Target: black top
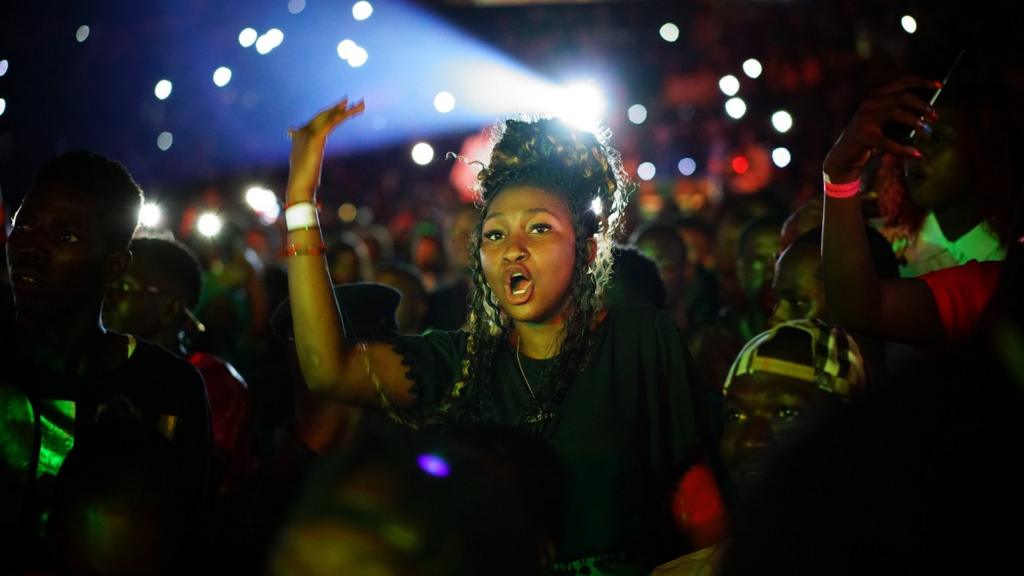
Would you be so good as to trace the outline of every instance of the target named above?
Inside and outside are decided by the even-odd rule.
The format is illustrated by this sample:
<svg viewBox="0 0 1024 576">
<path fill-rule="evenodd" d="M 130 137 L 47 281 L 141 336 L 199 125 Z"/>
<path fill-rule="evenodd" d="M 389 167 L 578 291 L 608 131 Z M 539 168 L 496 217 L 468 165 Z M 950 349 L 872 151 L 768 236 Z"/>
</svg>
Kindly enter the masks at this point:
<svg viewBox="0 0 1024 576">
<path fill-rule="evenodd" d="M 150 424 L 173 441 L 184 495 L 200 506 L 205 494 L 210 453 L 210 415 L 205 385 L 200 375 L 192 365 L 156 345 L 139 340 L 132 356 L 110 373 L 99 376 L 66 376 L 25 362 L 15 356 L 8 332 L 0 336 L 0 390 L 4 391 L 5 404 L 25 406 L 15 411 L 4 410 L 1 428 L 28 432 L 17 436 L 17 441 L 27 446 L 7 447 L 26 458 L 2 463 L 7 469 L 0 472 L 19 477 L 29 482 L 26 495 L 35 501 L 30 505 L 35 509 L 22 511 L 37 518 L 47 508 L 52 481 L 79 434 L 84 432 L 103 405 L 118 397 L 128 400 L 144 422 Z M 12 464 L 19 465 L 24 470 L 11 470 Z"/>
<path fill-rule="evenodd" d="M 691 390 L 695 388 L 693 364 L 680 333 L 668 315 L 655 309 L 613 308 L 597 329 L 588 365 L 577 376 L 542 434 L 561 458 L 568 476 L 567 516 L 558 554 L 558 562 L 611 554 L 624 554 L 636 565 L 649 568 L 680 553 L 671 519 L 669 499 L 674 482 L 697 446 L 699 437 Z M 402 354 L 416 388 L 418 404 L 402 417 L 427 413 L 452 389 L 464 357 L 468 333 L 436 331 L 420 336 L 403 336 L 396 341 L 396 349 Z M 480 419 L 503 425 L 526 426 L 525 417 L 533 404 L 516 362 L 516 350 L 509 345 L 499 352 L 494 371 L 491 412 Z M 536 391 L 547 361 L 521 357 L 523 370 Z"/>
</svg>

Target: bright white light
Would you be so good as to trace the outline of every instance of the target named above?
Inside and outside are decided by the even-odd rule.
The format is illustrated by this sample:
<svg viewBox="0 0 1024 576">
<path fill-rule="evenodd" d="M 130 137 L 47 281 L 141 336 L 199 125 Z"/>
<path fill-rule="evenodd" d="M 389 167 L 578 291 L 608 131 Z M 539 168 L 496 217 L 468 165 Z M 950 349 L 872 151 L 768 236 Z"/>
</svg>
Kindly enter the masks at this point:
<svg viewBox="0 0 1024 576">
<path fill-rule="evenodd" d="M 159 134 L 157 140 L 157 147 L 162 151 L 166 151 L 172 147 L 173 143 L 173 134 L 169 132 L 165 131 Z"/>
<path fill-rule="evenodd" d="M 366 63 L 368 59 L 368 52 L 363 48 L 359 46 L 355 46 L 348 60 L 349 65 L 353 67 L 360 67 Z"/>
<path fill-rule="evenodd" d="M 628 108 L 627 115 L 630 122 L 638 125 L 643 123 L 647 117 L 647 110 L 642 104 L 634 104 Z"/>
<path fill-rule="evenodd" d="M 256 42 L 259 35 L 257 31 L 250 27 L 251 28 L 246 28 L 241 31 L 238 37 L 239 44 L 243 47 L 247 48 L 251 46 Z"/>
<path fill-rule="evenodd" d="M 424 142 L 420 142 L 413 146 L 411 153 L 412 158 L 414 162 L 420 165 L 427 165 L 433 160 L 434 154 L 433 148 L 428 144 Z"/>
<path fill-rule="evenodd" d="M 261 221 L 265 224 L 271 224 L 277 220 L 280 214 L 280 205 L 276 196 L 273 191 L 257 186 L 253 186 L 246 191 L 245 199 L 247 203 L 259 216 Z"/>
<path fill-rule="evenodd" d="M 223 66 L 216 69 L 213 75 L 213 81 L 216 86 L 223 87 L 229 83 L 232 77 L 232 71 L 228 68 Z"/>
<path fill-rule="evenodd" d="M 719 81 L 719 88 L 725 95 L 730 96 L 736 95 L 740 87 L 739 81 L 734 75 L 725 75 Z"/>
<path fill-rule="evenodd" d="M 365 0 L 361 0 L 352 5 L 352 14 L 354 19 L 358 21 L 365 20 L 371 16 L 373 12 L 373 7 L 371 3 Z"/>
<path fill-rule="evenodd" d="M 595 197 L 592 201 L 591 206 L 591 210 L 597 215 L 601 215 L 603 211 L 603 205 L 600 197 Z"/>
<path fill-rule="evenodd" d="M 606 99 L 600 88 L 592 81 L 580 81 L 567 84 L 564 90 L 558 97 L 556 105 L 556 115 L 579 129 L 592 132 L 598 130 L 606 105 Z"/>
<path fill-rule="evenodd" d="M 264 55 L 268 53 L 280 45 L 284 39 L 284 35 L 282 31 L 276 28 L 272 28 L 262 35 L 256 40 L 256 49 L 259 54 Z"/>
<path fill-rule="evenodd" d="M 154 228 L 158 226 L 162 219 L 162 209 L 155 203 L 146 202 L 142 206 L 139 213 L 139 222 L 143 227 L 150 228 Z"/>
<path fill-rule="evenodd" d="M 733 119 L 739 119 L 743 117 L 747 109 L 745 102 L 739 97 L 729 98 L 725 104 L 726 113 Z"/>
<path fill-rule="evenodd" d="M 343 39 L 337 46 L 337 54 L 342 60 L 347 61 L 351 58 L 354 50 L 358 47 L 356 43 L 350 39 Z"/>
<path fill-rule="evenodd" d="M 761 63 L 757 59 L 751 58 L 743 62 L 742 67 L 745 74 L 750 78 L 755 79 L 759 77 L 763 71 Z"/>
<path fill-rule="evenodd" d="M 0 77 L 4 76 L 7 72 L 9 67 L 9 62 L 7 59 L 4 59 L 0 60 Z"/>
<path fill-rule="evenodd" d="M 906 15 L 901 18 L 901 26 L 908 34 L 912 34 L 916 32 L 917 28 L 917 22 L 911 15 Z"/>
<path fill-rule="evenodd" d="M 650 162 L 644 162 L 639 165 L 637 169 L 637 176 L 643 180 L 648 181 L 655 177 L 656 172 L 656 168 L 654 164 Z"/>
<path fill-rule="evenodd" d="M 197 228 L 200 234 L 207 237 L 214 237 L 221 231 L 223 224 L 222 220 L 217 214 L 209 212 L 199 215 L 197 222 Z"/>
<path fill-rule="evenodd" d="M 678 162 L 677 167 L 680 173 L 685 176 L 690 176 L 695 173 L 697 166 L 695 160 L 689 157 L 684 157 Z"/>
<path fill-rule="evenodd" d="M 668 42 L 674 42 L 678 40 L 679 34 L 679 30 L 678 26 L 670 22 L 662 25 L 659 31 L 659 33 L 662 39 Z"/>
<path fill-rule="evenodd" d="M 787 148 L 779 147 L 772 150 L 772 159 L 774 164 L 782 169 L 791 163 L 791 154 Z"/>
<path fill-rule="evenodd" d="M 434 106 L 437 111 L 441 113 L 447 113 L 452 111 L 455 106 L 455 98 L 450 92 L 442 91 L 437 93 L 434 99 Z"/>
<path fill-rule="evenodd" d="M 4 113 L 6 109 L 6 101 L 4 98 L 0 98 L 0 115 L 1 117 Z"/>
<path fill-rule="evenodd" d="M 160 100 L 164 100 L 170 96 L 174 85 L 168 80 L 162 79 L 155 85 L 154 92 L 155 97 Z"/>
<path fill-rule="evenodd" d="M 86 25 L 81 25 L 76 31 L 75 35 L 76 39 L 79 43 L 85 42 L 90 33 L 90 28 Z"/>
<path fill-rule="evenodd" d="M 786 110 L 781 110 L 774 112 L 771 118 L 772 125 L 778 132 L 783 133 L 787 132 L 792 128 L 793 122 L 792 116 Z"/>
<path fill-rule="evenodd" d="M 302 12 L 306 6 L 306 0 L 289 0 L 287 6 L 289 13 L 294 14 L 298 14 Z"/>
</svg>

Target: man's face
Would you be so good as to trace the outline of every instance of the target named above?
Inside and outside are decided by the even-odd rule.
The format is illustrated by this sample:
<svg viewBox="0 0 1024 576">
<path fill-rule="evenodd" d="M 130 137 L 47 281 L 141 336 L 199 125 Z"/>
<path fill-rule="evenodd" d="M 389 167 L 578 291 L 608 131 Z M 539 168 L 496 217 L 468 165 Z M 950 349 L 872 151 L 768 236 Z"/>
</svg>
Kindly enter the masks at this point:
<svg viewBox="0 0 1024 576">
<path fill-rule="evenodd" d="M 778 255 L 781 241 L 779 232 L 767 229 L 763 229 L 749 235 L 740 247 L 737 263 L 737 276 L 749 303 L 763 307 L 766 313 L 770 310 L 770 288 L 774 273 L 775 261 Z"/>
<path fill-rule="evenodd" d="M 772 459 L 807 427 L 812 415 L 836 400 L 811 383 L 769 373 L 758 372 L 735 378 L 727 391 L 724 408 L 725 421 L 719 448 L 724 463 L 734 484 L 741 494 L 747 493 L 759 483 L 769 468 Z"/>
<path fill-rule="evenodd" d="M 47 318 L 66 316 L 74 313 L 100 295 L 104 289 L 103 270 L 107 255 L 107 248 L 102 228 L 102 218 L 98 218 L 94 204 L 74 188 L 58 184 L 42 184 L 29 192 L 15 216 L 14 223 L 6 248 L 6 255 L 14 296 L 15 308 L 19 316 Z"/>
</svg>

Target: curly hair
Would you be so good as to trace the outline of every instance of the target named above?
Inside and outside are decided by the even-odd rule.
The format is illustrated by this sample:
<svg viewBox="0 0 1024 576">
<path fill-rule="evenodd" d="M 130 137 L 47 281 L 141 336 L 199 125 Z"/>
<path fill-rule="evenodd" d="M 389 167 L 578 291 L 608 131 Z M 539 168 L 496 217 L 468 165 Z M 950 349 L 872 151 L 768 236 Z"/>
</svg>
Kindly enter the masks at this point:
<svg viewBox="0 0 1024 576">
<path fill-rule="evenodd" d="M 572 381 L 572 375 L 585 367 L 590 349 L 592 330 L 603 303 L 603 295 L 612 271 L 612 245 L 621 225 L 622 215 L 632 186 L 622 166 L 619 153 L 608 145 L 610 133 L 606 130 L 594 133 L 577 130 L 556 119 L 517 118 L 498 123 L 492 130 L 493 149 L 489 163 L 478 175 L 479 217 L 471 242 L 472 252 L 471 271 L 473 282 L 467 326 L 469 336 L 460 381 L 456 383 L 442 409 L 457 421 L 471 421 L 486 413 L 490 402 L 489 383 L 501 344 L 512 332 L 512 323 L 501 309 L 485 279 L 480 254 L 482 224 L 491 203 L 503 190 L 513 186 L 536 186 L 557 194 L 569 208 L 576 237 L 574 265 L 567 301 L 573 303 L 562 330 L 559 352 L 539 387 L 538 399 L 549 406 L 558 403 Z M 589 239 L 596 239 L 596 258 L 589 260 Z"/>
</svg>

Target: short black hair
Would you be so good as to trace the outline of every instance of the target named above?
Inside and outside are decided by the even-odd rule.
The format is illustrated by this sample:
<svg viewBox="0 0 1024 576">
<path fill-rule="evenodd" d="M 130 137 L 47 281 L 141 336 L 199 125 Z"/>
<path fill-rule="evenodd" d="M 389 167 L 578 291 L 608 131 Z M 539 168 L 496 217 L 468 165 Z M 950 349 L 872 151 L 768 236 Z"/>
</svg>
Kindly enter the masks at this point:
<svg viewBox="0 0 1024 576">
<path fill-rule="evenodd" d="M 183 244 L 175 240 L 151 237 L 135 238 L 130 247 L 136 262 L 142 261 L 153 262 L 162 282 L 180 289 L 180 294 L 188 308 L 195 308 L 201 295 L 203 281 L 201 264 L 193 251 Z"/>
<path fill-rule="evenodd" d="M 615 245 L 611 250 L 614 258 L 612 277 L 607 289 L 606 299 L 609 306 L 652 306 L 659 309 L 665 309 L 666 289 L 655 262 L 632 246 Z"/>
<path fill-rule="evenodd" d="M 86 150 L 76 150 L 61 154 L 47 161 L 37 172 L 33 188 L 49 185 L 58 184 L 73 188 L 96 202 L 96 216 L 103 222 L 104 236 L 110 250 L 123 250 L 127 248 L 138 226 L 139 214 L 143 201 L 143 192 L 124 165 L 118 161 L 103 155 Z"/>
</svg>

